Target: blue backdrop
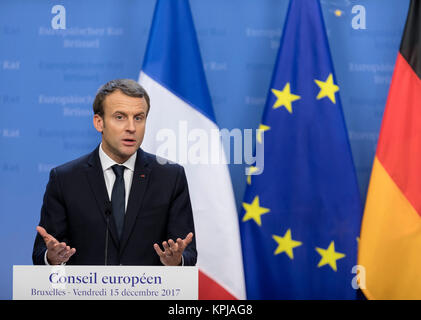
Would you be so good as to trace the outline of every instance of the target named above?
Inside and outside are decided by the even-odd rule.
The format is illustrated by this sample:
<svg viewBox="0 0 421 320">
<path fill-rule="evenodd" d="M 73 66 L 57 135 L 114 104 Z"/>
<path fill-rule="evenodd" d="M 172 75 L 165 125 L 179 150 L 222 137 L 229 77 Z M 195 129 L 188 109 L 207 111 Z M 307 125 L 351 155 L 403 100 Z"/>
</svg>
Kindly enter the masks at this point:
<svg viewBox="0 0 421 320">
<path fill-rule="evenodd" d="M 49 170 L 53 167 L 91 151 L 101 139 L 92 126 L 92 103 L 99 86 L 113 78 L 131 78 L 137 80 L 142 63 L 156 0 L 96 1 L 68 0 L 59 1 L 1 0 L 0 5 L 0 213 L 0 299 L 12 299 L 12 265 L 32 264 L 31 257 L 32 247 Z M 321 0 L 324 17 L 358 178 L 361 196 L 365 198 L 386 98 L 410 0 Z M 260 121 L 267 94 L 288 4 L 288 0 L 190 0 L 191 7 L 216 118 L 220 128 L 256 129 Z M 231 164 L 230 168 L 238 209 L 242 200 L 246 184 L 243 165 Z M 57 4 L 63 5 L 66 13 L 66 30 L 53 30 L 51 22 L 57 14 L 50 11 Z"/>
</svg>

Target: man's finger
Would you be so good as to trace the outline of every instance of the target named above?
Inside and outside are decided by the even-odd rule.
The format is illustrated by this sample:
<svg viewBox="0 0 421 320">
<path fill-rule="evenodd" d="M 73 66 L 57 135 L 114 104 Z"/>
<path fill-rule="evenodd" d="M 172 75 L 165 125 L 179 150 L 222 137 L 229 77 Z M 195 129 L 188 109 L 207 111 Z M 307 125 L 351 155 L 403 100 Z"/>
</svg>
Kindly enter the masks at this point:
<svg viewBox="0 0 421 320">
<path fill-rule="evenodd" d="M 171 239 L 169 239 L 168 242 L 169 246 L 171 250 L 172 251 L 176 251 L 176 243 Z"/>
<path fill-rule="evenodd" d="M 170 246 L 171 251 L 174 253 L 178 251 L 179 250 L 179 246 L 178 243 L 174 242 L 171 238 L 168 242 Z"/>
<path fill-rule="evenodd" d="M 37 231 L 44 240 L 44 241 L 48 241 L 50 237 L 50 236 L 43 227 L 39 226 L 37 226 L 36 229 Z"/>
<path fill-rule="evenodd" d="M 161 249 L 158 244 L 155 243 L 154 246 L 153 246 L 156 252 L 160 257 L 164 257 L 164 253 Z"/>
<path fill-rule="evenodd" d="M 76 251 L 76 250 L 77 249 L 73 248 L 71 249 L 64 254 L 63 258 L 63 262 L 66 263 L 70 258 Z"/>
<path fill-rule="evenodd" d="M 43 237 L 48 234 L 44 228 L 40 226 L 37 226 L 36 229 L 39 234 Z"/>
<path fill-rule="evenodd" d="M 64 249 L 66 248 L 66 243 L 63 242 L 59 243 L 56 239 L 56 242 L 51 241 L 47 243 L 47 249 L 51 251 L 56 253 L 56 254 L 60 252 Z"/>
<path fill-rule="evenodd" d="M 174 243 L 172 250 L 176 252 L 178 252 L 180 249 L 179 245 L 177 244 L 179 243 Z"/>
<path fill-rule="evenodd" d="M 165 240 L 162 244 L 164 249 L 164 253 L 168 253 L 170 252 L 170 248 L 167 242 Z"/>
<path fill-rule="evenodd" d="M 36 229 L 40 235 L 44 240 L 47 246 L 49 242 L 53 242 L 54 244 L 58 242 L 54 237 L 47 233 L 45 229 L 43 227 L 39 226 L 37 226 Z"/>
<path fill-rule="evenodd" d="M 183 241 L 184 242 L 184 246 L 187 247 L 187 245 L 191 243 L 193 238 L 193 234 L 194 233 L 190 232 Z"/>
<path fill-rule="evenodd" d="M 52 240 L 47 240 L 46 242 L 46 246 L 49 251 L 54 252 L 52 251 L 57 252 L 60 248 L 60 244 L 57 240 L 57 242 Z"/>
<path fill-rule="evenodd" d="M 74 249 L 70 249 L 70 247 L 66 247 L 66 252 L 64 253 L 64 257 L 62 257 L 66 260 L 64 261 L 67 262 L 71 256 L 75 253 L 75 249 L 73 248 Z"/>
<path fill-rule="evenodd" d="M 57 246 L 57 250 L 56 253 L 60 258 L 64 258 L 69 251 L 70 251 L 70 247 L 65 245 L 64 243 L 61 243 Z M 64 247 L 63 245 L 64 244 Z"/>
</svg>

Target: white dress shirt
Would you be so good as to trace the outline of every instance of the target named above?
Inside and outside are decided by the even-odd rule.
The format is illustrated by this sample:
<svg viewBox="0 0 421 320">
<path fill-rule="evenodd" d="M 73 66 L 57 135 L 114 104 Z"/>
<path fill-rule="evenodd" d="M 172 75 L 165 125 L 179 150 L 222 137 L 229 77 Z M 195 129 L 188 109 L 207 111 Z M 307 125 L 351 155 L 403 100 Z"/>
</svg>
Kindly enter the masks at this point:
<svg viewBox="0 0 421 320">
<path fill-rule="evenodd" d="M 112 165 L 119 164 L 113 160 L 103 151 L 102 146 L 102 142 L 99 149 L 99 156 L 104 176 L 106 186 L 110 202 L 111 198 L 112 191 L 116 177 L 112 169 Z M 127 206 L 133 177 L 135 165 L 137 155 L 136 151 L 127 161 L 119 165 L 125 166 L 124 174 L 125 192 L 125 208 L 127 211 Z"/>
</svg>

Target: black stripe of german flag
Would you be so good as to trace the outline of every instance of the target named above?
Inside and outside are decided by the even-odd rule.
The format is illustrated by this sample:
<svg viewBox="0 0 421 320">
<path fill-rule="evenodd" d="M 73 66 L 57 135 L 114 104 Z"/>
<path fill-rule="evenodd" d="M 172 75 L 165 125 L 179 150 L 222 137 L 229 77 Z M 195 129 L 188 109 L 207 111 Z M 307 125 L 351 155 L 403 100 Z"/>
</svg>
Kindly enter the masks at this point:
<svg viewBox="0 0 421 320">
<path fill-rule="evenodd" d="M 411 0 L 406 23 L 403 36 L 401 43 L 400 50 L 401 55 L 402 55 L 416 73 L 421 80 L 421 0 Z"/>
</svg>

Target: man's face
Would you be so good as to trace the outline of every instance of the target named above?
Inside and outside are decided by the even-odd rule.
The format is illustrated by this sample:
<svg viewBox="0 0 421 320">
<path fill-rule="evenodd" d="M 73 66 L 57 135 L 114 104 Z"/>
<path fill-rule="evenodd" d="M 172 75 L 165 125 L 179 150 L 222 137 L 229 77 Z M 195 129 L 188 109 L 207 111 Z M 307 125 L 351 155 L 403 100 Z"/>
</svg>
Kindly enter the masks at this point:
<svg viewBox="0 0 421 320">
<path fill-rule="evenodd" d="M 148 109 L 146 100 L 142 98 L 131 97 L 126 95 L 119 90 L 117 90 L 106 97 L 103 102 L 104 110 L 103 118 L 95 113 L 94 118 L 94 125 L 98 132 L 102 132 L 102 144 L 104 152 L 111 158 L 118 163 L 123 163 L 138 150 L 143 140 L 145 129 L 146 117 Z"/>
</svg>

